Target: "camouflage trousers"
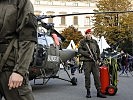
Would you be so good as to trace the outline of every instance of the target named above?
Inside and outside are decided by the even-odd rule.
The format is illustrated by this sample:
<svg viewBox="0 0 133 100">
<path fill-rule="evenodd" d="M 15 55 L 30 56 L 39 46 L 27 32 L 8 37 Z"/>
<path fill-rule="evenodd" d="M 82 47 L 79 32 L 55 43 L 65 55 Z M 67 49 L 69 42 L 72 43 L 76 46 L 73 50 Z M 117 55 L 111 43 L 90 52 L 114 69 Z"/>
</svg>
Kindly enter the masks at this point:
<svg viewBox="0 0 133 100">
<path fill-rule="evenodd" d="M 93 74 L 94 82 L 96 89 L 99 90 L 101 86 L 100 83 L 99 75 L 99 71 L 98 66 L 95 66 L 97 65 L 93 62 L 91 62 L 86 61 L 82 63 L 84 64 L 83 65 L 85 77 L 85 85 L 86 89 L 90 89 L 91 83 L 91 72 Z"/>
<path fill-rule="evenodd" d="M 4 100 L 34 100 L 34 98 L 32 93 L 32 89 L 29 83 L 28 77 L 24 78 L 24 80 L 22 86 L 20 86 L 20 87 L 9 90 L 8 83 L 9 78 L 12 72 L 8 71 L 4 71 L 6 72 L 1 72 L 0 75 L 0 95 L 6 99 Z"/>
</svg>

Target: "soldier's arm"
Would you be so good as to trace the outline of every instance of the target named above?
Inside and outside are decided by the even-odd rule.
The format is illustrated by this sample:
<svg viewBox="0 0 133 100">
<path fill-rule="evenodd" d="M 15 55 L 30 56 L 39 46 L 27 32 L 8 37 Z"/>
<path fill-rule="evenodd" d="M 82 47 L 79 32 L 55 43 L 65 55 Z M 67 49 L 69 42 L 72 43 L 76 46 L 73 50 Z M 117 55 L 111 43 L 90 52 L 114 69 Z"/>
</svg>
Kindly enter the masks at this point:
<svg viewBox="0 0 133 100">
<path fill-rule="evenodd" d="M 84 41 L 82 39 L 79 44 L 78 52 L 83 56 L 88 57 L 90 57 L 89 51 L 85 48 L 84 47 Z"/>
<path fill-rule="evenodd" d="M 20 1 L 18 5 L 18 17 L 17 26 L 18 24 L 16 31 L 17 31 L 19 44 L 18 57 L 17 62 L 14 69 L 14 72 L 20 73 L 23 77 L 27 72 L 28 74 L 28 69 L 31 61 L 34 50 L 34 46 L 37 40 L 37 31 L 36 33 L 37 26 L 37 22 L 36 18 L 33 13 L 34 13 L 34 10 L 32 5 L 30 1 L 31 0 L 18 0 Z"/>
</svg>

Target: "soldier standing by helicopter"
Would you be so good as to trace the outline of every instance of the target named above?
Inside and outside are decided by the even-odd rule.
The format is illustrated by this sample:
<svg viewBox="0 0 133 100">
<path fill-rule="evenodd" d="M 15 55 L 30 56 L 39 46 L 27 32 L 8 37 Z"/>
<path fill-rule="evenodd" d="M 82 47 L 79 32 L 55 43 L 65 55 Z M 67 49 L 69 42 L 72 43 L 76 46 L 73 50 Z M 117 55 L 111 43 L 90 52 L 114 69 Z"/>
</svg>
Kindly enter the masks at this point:
<svg viewBox="0 0 133 100">
<path fill-rule="evenodd" d="M 93 77 L 94 75 L 94 80 L 95 86 L 97 90 L 97 97 L 104 98 L 106 98 L 106 96 L 101 93 L 100 89 L 101 85 L 100 86 L 99 72 L 97 64 L 97 61 L 101 60 L 100 59 L 100 51 L 97 43 L 96 40 L 92 39 L 92 33 L 91 29 L 87 29 L 85 33 L 85 38 L 81 40 L 79 46 L 78 51 L 81 55 L 80 59 L 83 61 L 83 65 L 85 77 L 85 86 L 87 90 L 87 94 L 86 96 L 87 98 L 91 98 L 90 89 L 90 76 L 92 71 Z"/>
<path fill-rule="evenodd" d="M 34 100 L 31 87 L 29 83 L 28 74 L 29 73 L 28 71 L 29 65 L 32 59 L 32 56 L 34 51 L 34 47 L 37 40 L 37 34 L 36 30 L 37 26 L 37 22 L 36 18 L 33 13 L 34 13 L 33 7 L 31 2 L 29 1 L 31 0 L 0 0 L 0 13 L 1 11 L 0 20 L 0 95 L 4 97 L 5 99 L 6 100 Z"/>
</svg>

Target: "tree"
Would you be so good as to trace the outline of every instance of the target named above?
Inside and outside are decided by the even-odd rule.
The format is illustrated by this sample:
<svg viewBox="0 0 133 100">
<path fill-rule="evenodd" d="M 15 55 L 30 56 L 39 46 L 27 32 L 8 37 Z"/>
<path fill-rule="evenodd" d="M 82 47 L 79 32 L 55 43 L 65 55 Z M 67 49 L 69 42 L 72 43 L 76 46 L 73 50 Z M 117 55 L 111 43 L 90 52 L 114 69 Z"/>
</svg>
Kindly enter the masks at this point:
<svg viewBox="0 0 133 100">
<path fill-rule="evenodd" d="M 94 17 L 93 22 L 94 20 L 94 31 L 95 35 L 102 36 L 104 36 L 109 44 L 112 45 L 119 44 L 121 49 L 122 49 L 125 43 L 127 43 L 127 41 L 128 39 L 128 42 L 133 43 L 133 26 L 132 28 L 133 24 L 133 13 L 114 13 L 116 14 L 110 13 L 106 14 L 95 14 Z M 126 11 L 131 10 L 131 2 L 128 0 L 99 0 L 97 3 L 97 8 L 99 9 L 93 11 L 97 12 L 112 11 Z M 129 52 L 132 52 L 132 48 L 130 48 Z"/>
<path fill-rule="evenodd" d="M 61 33 L 67 40 L 61 45 L 65 48 L 69 45 L 69 44 L 72 39 L 77 46 L 78 44 L 81 38 L 82 40 L 83 36 L 79 30 L 78 32 L 78 29 L 71 25 L 72 26 L 68 26 L 70 27 L 64 29 Z"/>
</svg>

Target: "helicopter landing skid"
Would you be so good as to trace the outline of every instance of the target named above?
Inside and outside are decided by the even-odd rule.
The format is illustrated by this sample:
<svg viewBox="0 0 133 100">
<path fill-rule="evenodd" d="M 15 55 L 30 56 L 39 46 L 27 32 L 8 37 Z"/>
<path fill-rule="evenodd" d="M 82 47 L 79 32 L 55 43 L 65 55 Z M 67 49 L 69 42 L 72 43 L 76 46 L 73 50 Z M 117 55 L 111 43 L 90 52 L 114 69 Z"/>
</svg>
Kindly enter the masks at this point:
<svg viewBox="0 0 133 100">
<path fill-rule="evenodd" d="M 52 76 L 52 75 L 49 77 L 40 77 L 35 79 L 34 80 L 34 85 L 43 85 L 47 84 L 50 79 L 53 78 L 54 78 L 66 81 L 72 83 L 72 85 L 77 85 L 77 78 L 73 77 L 69 79 L 71 80 L 63 79 L 65 78 L 61 78 L 58 76 Z M 42 79 L 42 83 L 38 83 L 40 84 L 36 83 L 36 81 L 38 79 Z M 47 80 L 46 81 L 46 79 L 47 79 Z"/>
<path fill-rule="evenodd" d="M 61 63 L 63 66 L 64 70 L 67 74 L 70 80 L 68 80 L 61 78 L 57 78 L 59 79 L 70 82 L 71 83 L 73 84 L 71 85 L 77 85 L 77 78 L 76 77 L 72 77 L 72 79 L 66 68 L 64 64 L 60 58 Z"/>
<path fill-rule="evenodd" d="M 50 78 L 55 78 L 66 81 L 72 83 L 72 85 L 77 85 L 77 78 L 73 77 L 69 79 L 71 80 L 63 79 L 65 78 L 61 78 L 58 76 L 54 76 Z"/>
<path fill-rule="evenodd" d="M 43 85 L 47 84 L 50 79 L 53 78 L 54 78 L 66 81 L 72 83 L 72 85 L 77 85 L 77 78 L 75 77 L 71 77 L 66 68 L 67 67 L 64 67 L 66 65 L 63 65 L 64 70 L 67 74 L 67 77 L 68 75 L 69 79 L 60 78 L 60 77 L 56 75 L 51 73 L 51 75 L 47 76 L 45 76 L 45 71 L 41 69 L 40 68 L 41 75 L 35 78 L 34 79 L 34 85 Z M 38 79 L 42 79 L 42 83 L 36 83 L 36 79 L 37 81 Z"/>
<path fill-rule="evenodd" d="M 34 79 L 34 85 L 43 85 L 47 84 L 50 79 L 53 78 L 54 78 L 66 81 L 72 83 L 72 85 L 77 85 L 77 78 L 75 77 L 71 77 L 67 69 L 66 68 L 65 64 L 63 63 L 61 59 L 60 58 L 61 63 L 63 66 L 64 70 L 66 73 L 69 79 L 60 78 L 58 74 L 58 76 L 53 73 L 55 72 L 51 73 L 51 75 L 46 76 L 45 70 L 41 69 L 40 70 L 40 76 L 39 76 L 35 78 Z M 42 79 L 42 83 L 40 84 L 41 83 L 37 84 L 36 81 L 38 79 Z"/>
</svg>

